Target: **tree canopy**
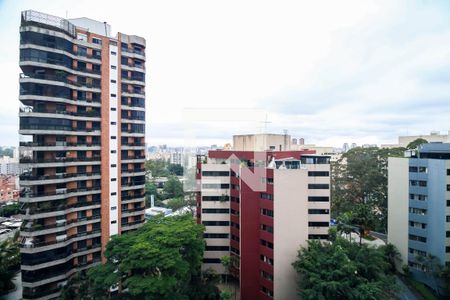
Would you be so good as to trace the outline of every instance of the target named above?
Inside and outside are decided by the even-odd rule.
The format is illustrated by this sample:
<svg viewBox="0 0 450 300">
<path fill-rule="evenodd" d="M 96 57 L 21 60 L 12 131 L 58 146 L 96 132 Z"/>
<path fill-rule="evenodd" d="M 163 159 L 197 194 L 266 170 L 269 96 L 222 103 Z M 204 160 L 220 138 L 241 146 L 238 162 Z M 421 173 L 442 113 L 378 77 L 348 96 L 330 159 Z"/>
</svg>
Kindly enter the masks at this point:
<svg viewBox="0 0 450 300">
<path fill-rule="evenodd" d="M 416 149 L 423 144 L 427 144 L 428 142 L 427 140 L 422 138 L 419 138 L 409 143 L 406 148 L 410 150 L 414 150 Z"/>
<path fill-rule="evenodd" d="M 204 227 L 196 223 L 190 215 L 170 217 L 171 218 L 157 217 L 150 220 L 136 232 L 113 237 L 107 245 L 105 253 L 106 263 L 92 268 L 87 272 L 87 279 L 81 282 L 76 280 L 64 291 L 65 299 L 71 299 L 75 296 L 79 299 L 106 299 L 110 297 L 109 290 L 111 286 L 118 286 L 121 292 L 116 297 L 128 299 L 217 299 L 219 294 L 215 286 L 209 286 L 207 278 L 200 273 L 204 247 L 203 237 Z"/>
<path fill-rule="evenodd" d="M 368 148 L 359 148 L 354 148 L 343 154 L 341 158 L 336 162 L 332 163 L 332 213 L 335 218 L 341 214 L 352 210 L 356 204 L 369 204 L 377 215 L 379 220 L 374 225 L 374 229 L 381 231 L 385 231 L 387 226 L 387 169 L 388 157 L 402 157 L 404 153 L 405 148 L 381 149 L 376 147 Z"/>
<path fill-rule="evenodd" d="M 170 176 L 167 181 L 164 185 L 163 191 L 166 199 L 169 198 L 176 198 L 183 197 L 184 195 L 183 185 L 180 181 L 176 176 Z"/>
<path fill-rule="evenodd" d="M 308 241 L 308 247 L 302 247 L 298 253 L 298 260 L 292 264 L 297 272 L 298 272 L 302 279 L 299 283 L 299 294 L 304 300 L 349 299 L 371 300 L 384 299 L 390 299 L 394 292 L 394 280 L 392 276 L 388 274 L 390 269 L 390 265 L 385 256 L 383 250 L 353 243 L 341 238 L 337 238 L 333 243 L 322 243 L 318 241 Z"/>
<path fill-rule="evenodd" d="M 5 292 L 6 292 L 14 287 L 14 285 L 11 280 L 12 280 L 15 274 L 20 268 L 20 258 L 19 247 L 18 243 L 12 239 L 8 239 L 0 242 L 0 295 Z"/>
</svg>

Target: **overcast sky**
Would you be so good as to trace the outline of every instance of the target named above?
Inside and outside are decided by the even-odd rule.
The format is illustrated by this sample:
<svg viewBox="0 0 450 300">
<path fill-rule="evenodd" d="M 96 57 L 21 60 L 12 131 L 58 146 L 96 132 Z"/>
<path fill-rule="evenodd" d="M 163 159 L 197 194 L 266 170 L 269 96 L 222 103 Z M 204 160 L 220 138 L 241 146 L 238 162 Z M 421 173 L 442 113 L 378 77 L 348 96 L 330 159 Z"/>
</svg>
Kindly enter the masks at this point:
<svg viewBox="0 0 450 300">
<path fill-rule="evenodd" d="M 395 143 L 398 135 L 426 133 L 432 130 L 450 131 L 450 1 L 242 1 L 183 0 L 135 1 L 83 1 L 0 0 L 0 102 L 0 145 L 14 145 L 18 143 L 19 41 L 20 10 L 32 9 L 63 17 L 74 18 L 84 16 L 111 24 L 113 31 L 143 36 L 147 41 L 147 107 L 147 143 L 154 145 L 162 144 L 179 145 L 195 143 L 201 145 L 222 144 L 238 133 L 268 132 L 281 133 L 286 129 L 292 136 L 305 138 L 307 143 L 340 146 L 345 142 L 368 143 Z"/>
</svg>

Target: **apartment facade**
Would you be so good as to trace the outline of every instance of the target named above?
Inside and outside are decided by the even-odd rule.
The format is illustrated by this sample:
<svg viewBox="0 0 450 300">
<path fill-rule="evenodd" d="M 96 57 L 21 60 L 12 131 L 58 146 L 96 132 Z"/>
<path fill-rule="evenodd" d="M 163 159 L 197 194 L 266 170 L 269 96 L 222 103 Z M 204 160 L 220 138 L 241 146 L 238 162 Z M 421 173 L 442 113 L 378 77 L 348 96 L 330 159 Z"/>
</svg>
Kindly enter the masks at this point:
<svg viewBox="0 0 450 300">
<path fill-rule="evenodd" d="M 197 166 L 197 179 L 200 183 L 201 189 L 197 196 L 197 221 L 206 227 L 205 237 L 206 247 L 203 263 L 203 269 L 211 269 L 220 274 L 229 273 L 220 261 L 223 256 L 230 256 L 233 262 L 229 272 L 240 282 L 240 299 L 295 299 L 297 295 L 297 276 L 292 266 L 300 246 L 305 246 L 308 239 L 327 239 L 330 217 L 330 165 L 328 156 L 315 155 L 313 151 L 270 151 L 266 152 L 238 151 L 209 151 L 208 156 L 199 156 Z"/>
<path fill-rule="evenodd" d="M 109 24 L 85 18 L 68 20 L 34 11 L 24 11 L 21 16 L 20 37 L 20 113 L 20 163 L 26 171 L 20 178 L 23 225 L 21 229 L 21 264 L 24 299 L 51 299 L 59 297 L 61 287 L 65 285 L 70 276 L 100 263 L 104 249 L 111 236 L 134 230 L 144 223 L 145 100 L 145 38 L 119 33 L 113 38 Z"/>
<path fill-rule="evenodd" d="M 414 277 L 436 290 L 436 282 L 429 273 L 428 263 L 426 257 L 430 255 L 436 257 L 438 265 L 450 265 L 450 143 L 431 143 L 422 145 L 418 152 L 411 152 L 406 158 L 389 158 L 388 167 L 388 241 L 398 247 L 404 263 L 408 265 Z"/>
</svg>

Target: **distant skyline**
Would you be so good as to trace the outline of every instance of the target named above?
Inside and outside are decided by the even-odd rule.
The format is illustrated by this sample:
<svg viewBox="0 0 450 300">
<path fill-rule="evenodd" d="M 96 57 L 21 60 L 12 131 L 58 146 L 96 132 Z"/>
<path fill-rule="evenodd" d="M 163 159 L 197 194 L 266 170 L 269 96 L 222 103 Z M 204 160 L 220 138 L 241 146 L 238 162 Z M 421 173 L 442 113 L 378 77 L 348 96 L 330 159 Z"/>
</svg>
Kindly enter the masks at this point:
<svg viewBox="0 0 450 300">
<path fill-rule="evenodd" d="M 147 113 L 147 133 L 146 142 L 150 145 L 221 145 L 232 140 L 232 134 L 269 132 L 282 134 L 285 129 L 294 137 L 302 137 L 309 143 L 341 147 L 344 142 L 362 144 L 396 143 L 398 135 L 428 134 L 432 131 L 448 132 L 450 125 L 450 1 L 231 1 L 223 2 L 207 0 L 138 2 L 100 1 L 0 0 L 0 23 L 2 45 L 0 49 L 0 81 L 2 86 L 0 117 L 0 145 L 18 145 L 19 43 L 20 11 L 30 9 L 67 18 L 85 17 L 108 22 L 114 32 L 135 33 L 147 39 Z"/>
</svg>

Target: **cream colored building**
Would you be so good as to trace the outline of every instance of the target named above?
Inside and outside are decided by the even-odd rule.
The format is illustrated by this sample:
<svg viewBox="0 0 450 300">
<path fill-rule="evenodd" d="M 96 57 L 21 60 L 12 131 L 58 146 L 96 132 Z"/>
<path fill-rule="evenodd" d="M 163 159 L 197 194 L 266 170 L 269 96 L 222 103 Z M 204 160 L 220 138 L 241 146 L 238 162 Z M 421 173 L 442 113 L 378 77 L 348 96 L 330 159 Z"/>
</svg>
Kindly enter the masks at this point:
<svg viewBox="0 0 450 300">
<path fill-rule="evenodd" d="M 291 150 L 291 136 L 286 134 L 250 134 L 246 135 L 233 135 L 233 150 L 238 151 L 284 151 Z"/>
</svg>

